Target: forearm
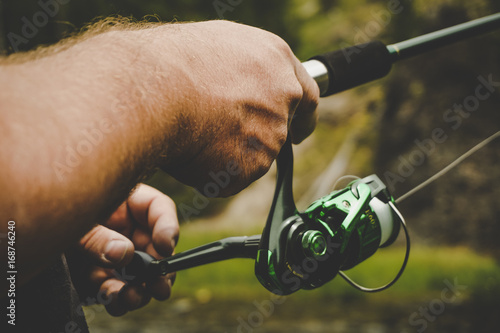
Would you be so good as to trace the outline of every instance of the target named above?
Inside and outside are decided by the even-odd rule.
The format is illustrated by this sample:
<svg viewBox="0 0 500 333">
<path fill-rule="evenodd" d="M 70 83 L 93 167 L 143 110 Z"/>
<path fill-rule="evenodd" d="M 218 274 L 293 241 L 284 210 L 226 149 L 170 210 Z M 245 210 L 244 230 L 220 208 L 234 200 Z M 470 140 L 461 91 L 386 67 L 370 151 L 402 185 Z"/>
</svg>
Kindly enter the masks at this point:
<svg viewBox="0 0 500 333">
<path fill-rule="evenodd" d="M 17 61 L 0 61 L 0 158 L 1 178 L 0 210 L 1 232 L 5 232 L 7 220 L 14 219 L 17 223 L 18 262 L 25 265 L 27 275 L 31 274 L 65 249 L 93 225 L 105 219 L 118 205 L 149 169 L 159 166 L 184 183 L 195 187 L 207 195 L 227 196 L 238 192 L 267 171 L 286 139 L 291 119 L 300 124 L 290 129 L 294 142 L 300 142 L 313 130 L 317 115 L 315 111 L 319 94 L 318 86 L 308 74 L 285 42 L 277 36 L 259 29 L 224 21 L 212 21 L 189 24 L 169 24 L 131 30 L 128 26 L 78 40 L 52 52 L 42 51 L 35 58 L 26 56 Z M 230 167 L 230 179 L 213 194 L 204 190 L 212 181 L 213 173 L 226 172 Z"/>
<path fill-rule="evenodd" d="M 17 223 L 17 248 L 19 269 L 28 277 L 78 239 L 96 223 L 104 220 L 127 196 L 129 192 L 148 171 L 157 165 L 168 137 L 168 117 L 158 115 L 158 104 L 167 109 L 174 106 L 165 94 L 159 99 L 153 91 L 158 88 L 168 89 L 164 80 L 158 79 L 164 74 L 150 55 L 143 53 L 141 31 L 114 31 L 90 38 L 58 52 L 20 64 L 10 61 L 1 67 L 0 111 L 1 121 L 0 161 L 2 173 L 2 191 L 0 195 L 2 233 L 6 229 L 7 221 L 13 218 Z"/>
</svg>

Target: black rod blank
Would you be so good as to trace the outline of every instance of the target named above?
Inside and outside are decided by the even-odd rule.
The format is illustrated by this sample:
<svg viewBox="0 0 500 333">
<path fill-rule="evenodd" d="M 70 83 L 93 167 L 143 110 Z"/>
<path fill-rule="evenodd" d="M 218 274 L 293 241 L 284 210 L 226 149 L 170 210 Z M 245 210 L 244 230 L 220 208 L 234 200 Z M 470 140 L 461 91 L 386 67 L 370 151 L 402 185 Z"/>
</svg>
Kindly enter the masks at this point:
<svg viewBox="0 0 500 333">
<path fill-rule="evenodd" d="M 447 45 L 472 37 L 492 31 L 496 29 L 500 29 L 500 13 L 496 13 L 488 16 L 467 22 L 450 27 L 397 43 L 386 46 L 393 59 L 393 61 L 406 59 L 438 48 Z"/>
</svg>

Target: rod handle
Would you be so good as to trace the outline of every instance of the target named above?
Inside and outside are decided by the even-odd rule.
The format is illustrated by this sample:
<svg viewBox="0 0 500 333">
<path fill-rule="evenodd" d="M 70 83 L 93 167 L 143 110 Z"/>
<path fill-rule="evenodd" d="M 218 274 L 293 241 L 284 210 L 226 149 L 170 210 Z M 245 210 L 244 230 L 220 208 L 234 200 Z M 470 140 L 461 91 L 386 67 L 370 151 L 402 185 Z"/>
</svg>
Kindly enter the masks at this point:
<svg viewBox="0 0 500 333">
<path fill-rule="evenodd" d="M 308 61 L 303 64 L 316 81 L 320 87 L 322 98 L 360 85 L 382 77 L 388 74 L 391 68 L 394 58 L 389 52 L 385 44 L 379 41 L 373 41 L 366 43 L 357 45 L 313 57 Z M 325 83 L 325 76 L 319 74 L 318 67 L 314 60 L 321 62 L 326 67 L 328 79 Z M 313 63 L 315 69 L 313 73 Z"/>
</svg>

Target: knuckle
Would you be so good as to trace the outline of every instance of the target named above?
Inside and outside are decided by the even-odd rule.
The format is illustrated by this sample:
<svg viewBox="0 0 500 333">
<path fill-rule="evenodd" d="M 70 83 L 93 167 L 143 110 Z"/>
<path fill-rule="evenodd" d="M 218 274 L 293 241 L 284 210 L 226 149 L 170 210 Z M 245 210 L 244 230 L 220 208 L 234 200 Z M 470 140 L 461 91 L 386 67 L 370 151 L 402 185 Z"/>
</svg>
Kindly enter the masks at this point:
<svg viewBox="0 0 500 333">
<path fill-rule="evenodd" d="M 319 103 L 320 94 L 320 90 L 319 85 L 314 82 L 315 83 L 311 84 L 312 87 L 310 92 L 308 96 L 308 100 L 310 101 L 312 108 L 313 106 L 315 110 L 316 109 Z"/>
<path fill-rule="evenodd" d="M 319 88 L 316 86 L 317 95 L 315 92 L 312 96 L 307 96 L 307 106 L 305 109 L 311 113 L 315 112 L 319 104 Z"/>
<path fill-rule="evenodd" d="M 294 56 L 293 52 L 288 44 L 284 39 L 277 35 L 272 33 L 269 33 L 269 35 L 273 44 L 276 48 L 276 49 L 280 51 L 281 55 L 285 54 L 287 56 Z"/>
<path fill-rule="evenodd" d="M 295 110 L 302 100 L 304 96 L 304 91 L 299 81 L 294 79 L 293 83 L 288 84 L 288 85 L 285 91 L 285 95 L 287 99 L 288 109 L 289 107 L 289 112 L 291 112 L 295 111 Z"/>
<path fill-rule="evenodd" d="M 170 210 L 175 212 L 176 210 L 176 205 L 172 198 L 171 198 L 168 196 L 164 195 L 164 203 Z"/>
<path fill-rule="evenodd" d="M 178 239 L 180 232 L 180 228 L 178 223 L 175 223 L 175 225 L 173 225 L 172 230 L 173 237 L 176 241 Z"/>
<path fill-rule="evenodd" d="M 99 231 L 102 229 L 100 226 L 96 226 L 93 228 L 86 234 L 80 239 L 80 247 L 85 251 L 90 251 L 95 248 L 98 244 L 98 239 L 100 235 Z"/>
<path fill-rule="evenodd" d="M 317 84 L 313 84 L 308 88 L 304 91 L 302 104 L 305 105 L 301 108 L 301 112 L 308 113 L 314 113 L 316 110 L 319 104 L 319 88 Z"/>
</svg>

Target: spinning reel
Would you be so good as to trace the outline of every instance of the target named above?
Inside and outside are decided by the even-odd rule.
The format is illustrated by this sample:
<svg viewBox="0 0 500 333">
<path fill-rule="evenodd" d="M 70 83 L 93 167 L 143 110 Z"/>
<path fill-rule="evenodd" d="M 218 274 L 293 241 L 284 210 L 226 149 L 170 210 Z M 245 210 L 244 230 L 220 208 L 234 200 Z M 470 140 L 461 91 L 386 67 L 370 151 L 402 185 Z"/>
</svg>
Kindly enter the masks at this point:
<svg viewBox="0 0 500 333">
<path fill-rule="evenodd" d="M 292 176 L 293 160 L 291 144 L 286 143 L 277 159 L 278 167 L 277 184 L 273 202 L 269 216 L 261 238 L 256 260 L 255 270 L 257 277 L 263 286 L 276 294 L 285 295 L 300 289 L 312 289 L 320 287 L 340 273 L 350 284 L 363 291 L 377 291 L 385 289 L 394 283 L 402 273 L 408 260 L 410 244 L 404 221 L 386 187 L 375 174 L 352 182 L 346 188 L 331 193 L 315 201 L 303 212 L 297 212 L 293 199 L 292 189 Z M 407 248 L 405 260 L 399 273 L 392 282 L 383 287 L 372 289 L 361 287 L 350 280 L 341 270 L 346 270 L 355 266 L 375 253 L 378 248 L 388 246 L 394 242 L 400 232 L 400 224 L 404 228 L 407 240 Z"/>
<path fill-rule="evenodd" d="M 143 252 L 136 251 L 131 263 L 118 273 L 125 281 L 140 283 L 157 276 L 209 263 L 232 258 L 255 258 L 255 274 L 262 285 L 272 292 L 281 295 L 286 295 L 301 289 L 315 289 L 331 280 L 338 274 L 357 289 L 368 292 L 384 290 L 394 284 L 404 271 L 409 256 L 410 242 L 404 219 L 396 207 L 395 201 L 381 180 L 375 175 L 353 181 L 345 188 L 331 193 L 315 201 L 304 212 L 298 212 L 294 203 L 292 190 L 293 158 L 291 143 L 288 139 L 277 159 L 277 184 L 270 212 L 262 235 L 227 238 L 192 249 L 164 259 L 158 260 Z M 498 13 L 388 46 L 376 41 L 317 56 L 302 64 L 317 83 L 322 97 L 383 77 L 389 72 L 393 63 L 460 40 L 500 28 L 500 13 Z M 404 231 L 407 245 L 403 264 L 394 279 L 386 285 L 376 288 L 363 287 L 352 281 L 343 271 L 354 267 L 374 254 L 378 248 L 388 246 L 394 242 L 402 226 Z"/>
<path fill-rule="evenodd" d="M 147 253 L 136 251 L 132 262 L 121 272 L 123 277 L 130 282 L 143 282 L 153 277 L 217 261 L 233 258 L 255 258 L 255 273 L 262 285 L 272 292 L 281 295 L 289 294 L 300 289 L 314 289 L 333 279 L 339 273 L 358 289 L 366 291 L 376 291 L 384 289 L 393 284 L 404 270 L 409 254 L 409 239 L 403 219 L 386 187 L 378 177 L 374 175 L 353 182 L 340 191 L 335 191 L 315 201 L 304 212 L 298 213 L 292 195 L 293 157 L 291 144 L 288 139 L 277 158 L 278 169 L 276 190 L 267 222 L 262 234 L 249 237 L 231 237 L 198 247 L 158 261 Z M 400 224 L 404 227 L 407 239 L 407 251 L 403 265 L 399 273 L 391 283 L 381 288 L 370 289 L 359 286 L 350 280 L 340 271 L 352 268 L 375 253 L 378 248 L 390 245 L 396 238 L 400 229 Z"/>
</svg>

